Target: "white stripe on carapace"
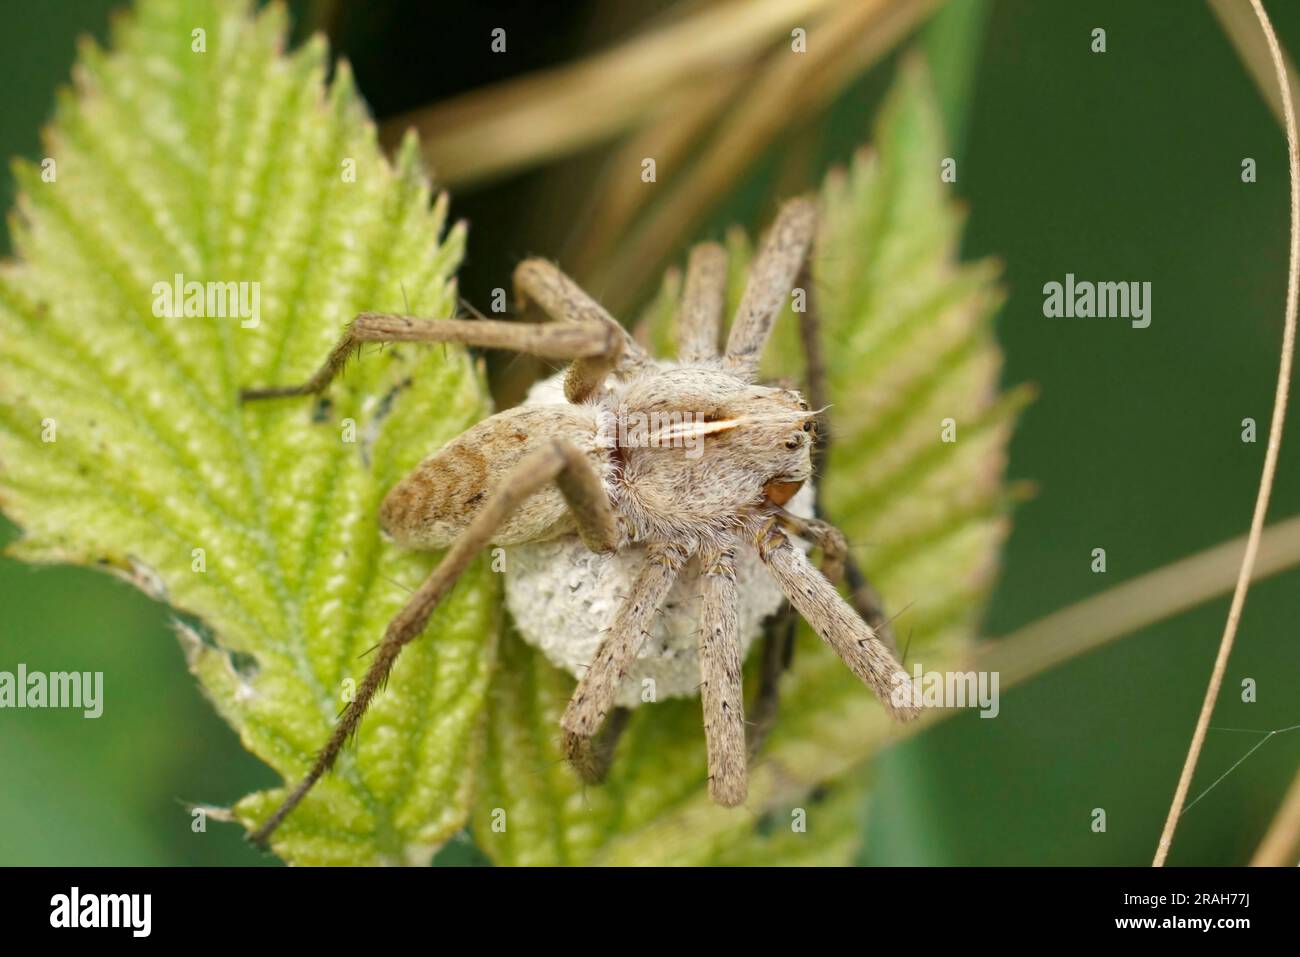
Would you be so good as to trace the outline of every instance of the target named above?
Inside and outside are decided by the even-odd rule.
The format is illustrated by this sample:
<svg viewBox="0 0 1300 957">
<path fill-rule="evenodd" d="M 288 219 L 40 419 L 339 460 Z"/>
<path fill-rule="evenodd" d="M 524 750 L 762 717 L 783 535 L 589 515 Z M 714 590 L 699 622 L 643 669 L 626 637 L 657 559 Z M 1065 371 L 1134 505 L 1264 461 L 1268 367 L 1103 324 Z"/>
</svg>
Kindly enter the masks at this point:
<svg viewBox="0 0 1300 957">
<path fill-rule="evenodd" d="M 674 426 L 667 430 L 655 433 L 653 437 L 659 442 L 676 440 L 680 438 L 697 437 L 728 431 L 737 427 L 741 421 L 736 419 L 705 422 L 698 422 Z"/>
</svg>

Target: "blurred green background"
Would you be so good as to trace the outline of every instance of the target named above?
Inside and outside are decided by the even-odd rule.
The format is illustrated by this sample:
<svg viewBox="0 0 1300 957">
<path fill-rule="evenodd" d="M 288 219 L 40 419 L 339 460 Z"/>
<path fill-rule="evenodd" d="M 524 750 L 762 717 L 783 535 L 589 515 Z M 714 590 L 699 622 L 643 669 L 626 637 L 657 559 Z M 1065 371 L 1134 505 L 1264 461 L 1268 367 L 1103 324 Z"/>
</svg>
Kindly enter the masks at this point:
<svg viewBox="0 0 1300 957">
<path fill-rule="evenodd" d="M 1288 187 L 1282 134 L 1209 11 L 1199 0 L 1056 2 L 958 0 L 959 7 L 916 39 L 932 56 L 959 157 L 959 189 L 972 211 L 963 254 L 1003 259 L 1010 297 L 997 326 L 1007 357 L 1005 382 L 1036 382 L 1042 395 L 1025 415 L 1012 447 L 1009 477 L 1035 481 L 1039 494 L 1019 509 L 984 634 L 1002 635 L 1062 606 L 1245 531 L 1249 523 L 1271 406 L 1285 289 Z M 876 763 L 860 861 L 867 864 L 1143 864 L 1150 860 L 1196 715 L 1228 604 L 1225 598 L 1135 634 L 1004 694 L 997 721 L 965 714 L 889 751 Z M 244 864 L 270 862 L 220 823 L 193 834 L 185 801 L 223 803 L 276 782 L 211 711 L 187 673 L 165 609 L 110 577 L 86 570 L 30 567 L 0 558 L 0 668 L 105 671 L 105 714 L 93 722 L 63 711 L 0 711 L 0 864 Z M 356 67 L 360 89 L 381 117 L 586 51 L 600 3 L 314 4 L 291 3 L 299 28 L 322 22 Z M 77 35 L 106 36 L 112 1 L 62 0 L 43 4 L 6 4 L 0 34 L 0 153 L 39 158 L 39 130 L 69 74 Z M 1214 725 L 1265 730 L 1300 724 L 1300 569 L 1254 586 Z M 1181 825 L 1170 863 L 1243 864 L 1249 859 L 1300 762 L 1300 732 L 1276 736 L 1190 810 Z M 516 258 L 528 251 L 529 222 L 546 178 L 542 170 L 453 194 L 453 213 L 472 223 L 462 288 L 480 302 Z M 1069 272 L 1083 278 L 1152 282 L 1153 323 L 1143 331 L 1117 321 L 1044 319 L 1041 287 Z M 867 135 L 872 111 L 896 64 L 891 56 L 847 92 L 812 133 L 823 161 L 841 159 Z M 1300 514 L 1300 410 L 1292 409 L 1271 516 Z M 1212 730 L 1191 793 L 1198 794 L 1258 740 L 1254 736 Z M 766 219 L 768 155 L 715 216 L 753 226 Z M 1283 45 L 1300 52 L 1300 4 L 1269 4 Z M 506 57 L 483 57 L 475 42 L 495 25 L 515 38 Z M 468 839 L 444 849 L 439 862 L 477 861 Z M 1245 676 L 1258 681 L 1259 702 L 1242 704 L 1238 690 Z M 1242 184 L 1239 164 L 1247 155 L 1258 161 L 1258 183 Z M 1240 442 L 1241 419 L 1259 421 L 1260 442 Z M 1090 31 L 1107 29 L 1108 53 L 1089 52 Z M 1108 550 L 1105 576 L 1088 568 L 1094 547 Z M 13 206 L 12 176 L 0 178 L 0 205 Z M 1106 808 L 1107 832 L 1093 833 L 1091 811 Z"/>
</svg>

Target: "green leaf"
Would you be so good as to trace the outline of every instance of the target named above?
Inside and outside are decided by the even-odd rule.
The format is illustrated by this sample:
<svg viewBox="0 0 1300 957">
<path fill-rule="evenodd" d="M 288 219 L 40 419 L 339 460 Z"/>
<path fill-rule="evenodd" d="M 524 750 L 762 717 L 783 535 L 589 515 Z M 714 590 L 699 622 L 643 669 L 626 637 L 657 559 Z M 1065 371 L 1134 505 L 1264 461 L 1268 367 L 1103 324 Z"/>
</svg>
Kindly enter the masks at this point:
<svg viewBox="0 0 1300 957">
<path fill-rule="evenodd" d="M 328 403 L 294 400 L 240 407 L 240 386 L 301 381 L 318 365 L 348 320 L 360 310 L 401 310 L 434 317 L 452 314 L 463 229 L 443 233 L 447 199 L 433 201 L 411 140 L 390 168 L 344 63 L 326 87 L 327 55 L 320 38 L 285 56 L 285 13 L 277 4 L 254 16 L 246 2 L 146 0 L 115 28 L 111 54 L 85 44 L 71 93 L 63 94 L 45 143 L 55 176 L 34 164 L 17 164 L 21 194 L 12 232 L 18 259 L 0 271 L 0 500 L 25 533 L 13 550 L 27 560 L 102 564 L 185 613 L 179 629 L 192 671 L 246 747 L 288 780 L 302 775 L 367 663 L 363 656 L 436 557 L 402 552 L 380 540 L 375 513 L 383 494 L 406 470 L 488 411 L 480 372 L 461 350 L 405 346 L 367 355 L 334 384 Z M 364 723 L 356 746 L 278 832 L 275 850 L 302 864 L 423 861 L 466 821 L 500 602 L 492 575 L 476 564 L 404 657 Z M 260 319 L 159 315 L 153 307 L 178 273 L 186 282 L 258 283 Z M 250 795 L 235 808 L 248 827 L 267 816 L 279 793 Z"/>
<path fill-rule="evenodd" d="M 907 60 L 874 130 L 874 148 L 828 178 L 821 195 L 822 219 L 814 269 L 832 402 L 833 447 L 823 493 L 831 516 L 846 532 L 867 574 L 880 589 L 913 661 L 932 671 L 952 667 L 969 647 L 997 568 L 1010 497 L 1002 479 L 1006 443 L 1024 392 L 997 393 L 1001 356 L 989 324 L 1001 301 L 994 263 L 956 263 L 962 215 L 938 173 L 944 153 L 943 126 L 923 62 Z M 751 776 L 749 800 L 744 808 L 724 809 L 709 803 L 699 701 L 672 700 L 638 708 L 620 744 L 608 783 L 583 790 L 559 758 L 557 721 L 574 684 L 513 635 L 506 635 L 492 691 L 486 758 L 474 817 L 476 840 L 498 862 L 651 864 L 845 862 L 852 856 L 864 783 L 858 767 L 887 740 L 892 727 L 874 699 L 832 652 L 803 625 L 792 672 L 784 678 L 780 720 Z M 767 357 L 772 376 L 802 376 L 795 318 L 787 313 Z M 647 314 L 649 342 L 670 343 L 678 278 L 672 273 Z M 733 301 L 739 295 L 750 245 L 733 233 Z M 800 805 L 807 813 L 807 834 L 791 831 L 789 810 Z M 958 442 L 941 442 L 943 419 L 956 420 Z M 811 800 L 833 784 L 824 803 Z"/>
</svg>

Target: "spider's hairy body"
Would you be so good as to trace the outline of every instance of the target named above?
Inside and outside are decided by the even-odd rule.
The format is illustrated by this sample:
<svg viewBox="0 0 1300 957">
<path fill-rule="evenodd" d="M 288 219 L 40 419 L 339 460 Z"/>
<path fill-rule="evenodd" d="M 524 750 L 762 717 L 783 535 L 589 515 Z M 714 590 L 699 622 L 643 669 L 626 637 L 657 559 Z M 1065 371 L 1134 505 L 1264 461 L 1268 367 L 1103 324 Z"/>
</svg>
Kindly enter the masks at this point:
<svg viewBox="0 0 1300 957">
<path fill-rule="evenodd" d="M 464 532 L 492 489 L 530 454 L 555 439 L 571 442 L 597 470 L 619 522 L 623 543 L 683 542 L 692 553 L 719 545 L 751 519 L 753 510 L 765 503 L 780 505 L 812 475 L 808 405 L 796 391 L 749 384 L 727 371 L 706 366 L 680 367 L 647 363 L 582 404 L 525 405 L 499 412 L 470 428 L 420 464 L 388 493 L 380 510 L 380 526 L 404 547 L 431 549 L 447 548 Z M 502 546 L 546 540 L 575 530 L 559 489 L 549 486 L 537 490 L 494 531 L 491 542 Z M 685 433 L 652 445 L 656 432 L 627 444 L 627 423 L 686 423 Z"/>
<path fill-rule="evenodd" d="M 510 543 L 505 569 L 507 604 L 520 634 L 554 663 L 579 678 L 591 661 L 622 595 L 627 593 L 644 558 L 647 542 L 690 541 L 693 557 L 682 568 L 617 691 L 617 705 L 630 709 L 650 700 L 699 695 L 700 667 L 696 644 L 701 611 L 700 554 L 721 549 L 768 500 L 768 487 L 755 478 L 766 473 L 742 466 L 728 482 L 718 445 L 733 440 L 731 427 L 703 438 L 696 451 L 620 445 L 619 415 L 635 421 L 676 420 L 680 403 L 700 404 L 699 383 L 706 383 L 715 401 L 707 407 L 712 425 L 740 421 L 727 418 L 738 398 L 757 407 L 772 403 L 777 422 L 792 414 L 799 423 L 807 419 L 798 398 L 785 390 L 754 389 L 727 373 L 714 377 L 707 369 L 657 363 L 654 371 L 643 369 L 628 383 L 611 383 L 609 394 L 596 403 L 597 445 L 606 453 L 602 466 L 605 490 L 625 534 L 616 553 L 592 553 L 576 535 L 547 532 L 527 542 Z M 778 610 L 785 597 L 752 551 L 737 554 L 738 642 L 742 661 L 761 632 L 764 619 Z M 535 384 L 524 408 L 543 410 L 565 409 L 559 375 Z M 790 506 L 791 513 L 807 519 L 812 515 L 812 490 L 808 486 Z M 796 452 L 789 463 L 790 480 L 801 479 L 811 464 Z M 630 412 L 621 404 L 629 394 L 649 403 L 650 411 Z M 807 446 L 801 429 L 790 429 L 786 441 Z"/>
<path fill-rule="evenodd" d="M 419 549 L 442 549 L 451 545 L 464 532 L 490 492 L 522 461 L 557 439 L 570 442 L 597 468 L 607 467 L 608 454 L 597 446 L 597 415 L 592 407 L 559 405 L 543 408 L 522 406 L 496 413 L 466 431 L 424 461 L 389 492 L 380 509 L 380 527 L 402 546 Z M 548 485 L 535 492 L 494 532 L 493 543 L 503 545 L 542 540 L 575 530 L 574 522 L 559 489 Z"/>
<path fill-rule="evenodd" d="M 589 781 L 602 778 L 612 746 L 607 744 L 622 689 L 675 586 L 694 592 L 699 681 L 708 758 L 710 796 L 729 807 L 745 800 L 748 762 L 741 665 L 752 622 L 742 619 L 740 604 L 756 600 L 752 572 L 766 574 L 817 633 L 899 720 L 915 716 L 912 688 L 882 633 L 879 609 L 852 608 L 790 538 L 791 533 L 817 543 L 830 569 L 845 565 L 844 536 L 823 521 L 804 518 L 782 508 L 812 477 L 816 413 L 797 391 L 757 384 L 759 359 L 773 324 L 806 266 L 815 231 L 816 208 L 808 199 L 785 204 L 753 264 L 739 308 L 720 350 L 727 279 L 727 253 L 714 243 L 697 246 L 690 258 L 679 315 L 677 362 L 655 360 L 599 305 L 551 263 L 526 259 L 514 271 L 518 300 L 549 315 L 551 323 L 419 318 L 366 313 L 357 317 L 314 378 L 299 386 L 249 390 L 246 399 L 322 392 L 361 343 L 369 341 L 457 342 L 571 360 L 563 379 L 563 400 L 499 412 L 454 439 L 395 486 L 382 504 L 379 524 L 401 544 L 415 548 L 447 548 L 443 558 L 386 629 L 385 636 L 336 727 L 304 778 L 253 837 L 264 841 L 329 769 L 407 643 L 421 636 L 435 608 L 479 551 L 489 544 L 525 546 L 576 534 L 586 552 L 613 557 L 590 568 L 595 575 L 631 560 L 593 653 L 569 664 L 579 681 L 559 724 L 564 752 L 575 770 Z M 775 680 L 765 667 L 760 699 L 775 703 Z"/>
</svg>

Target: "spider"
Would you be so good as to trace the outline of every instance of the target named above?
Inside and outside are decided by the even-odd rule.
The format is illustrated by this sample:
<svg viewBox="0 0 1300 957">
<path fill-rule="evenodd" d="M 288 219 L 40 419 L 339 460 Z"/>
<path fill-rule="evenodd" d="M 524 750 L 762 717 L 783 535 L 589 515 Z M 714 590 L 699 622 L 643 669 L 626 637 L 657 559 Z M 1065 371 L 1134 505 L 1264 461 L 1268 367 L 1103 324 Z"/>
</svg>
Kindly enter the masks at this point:
<svg viewBox="0 0 1300 957">
<path fill-rule="evenodd" d="M 773 714 L 763 713 L 747 746 L 741 668 L 743 639 L 738 630 L 739 568 L 756 557 L 794 607 L 899 721 L 916 716 L 909 680 L 895 656 L 878 602 L 847 554 L 843 535 L 819 518 L 801 517 L 785 507 L 814 474 L 817 411 L 795 390 L 756 383 L 759 359 L 777 317 L 807 266 L 818 218 L 813 200 L 799 197 L 783 205 L 755 260 L 724 350 L 720 350 L 728 255 L 717 243 L 697 245 L 689 256 L 679 318 L 677 363 L 653 359 L 616 320 L 549 261 L 527 258 L 515 268 L 514 285 L 521 307 L 538 306 L 553 322 L 418 318 L 365 312 L 353 320 L 318 372 L 303 385 L 243 390 L 243 400 L 320 394 L 363 342 L 453 342 L 475 347 L 506 349 L 569 363 L 563 377 L 563 402 L 516 406 L 485 419 L 445 445 L 390 490 L 380 507 L 380 525 L 401 547 L 446 550 L 444 557 L 388 626 L 364 677 L 309 771 L 250 839 L 262 844 L 332 765 L 405 645 L 421 634 L 431 614 L 476 554 L 489 545 L 518 546 L 568 538 L 596 564 L 635 557 L 638 564 L 593 658 L 574 669 L 578 684 L 560 720 L 564 755 L 583 779 L 601 780 L 626 713 L 616 699 L 670 590 L 679 579 L 698 595 L 698 689 L 702 702 L 710 797 L 726 807 L 746 798 L 748 761 Z M 780 618 L 769 619 L 758 710 L 774 713 Z M 847 567 L 860 615 L 790 537 L 817 544 L 830 574 Z M 650 429 L 629 439 L 620 425 L 631 415 Z"/>
</svg>

